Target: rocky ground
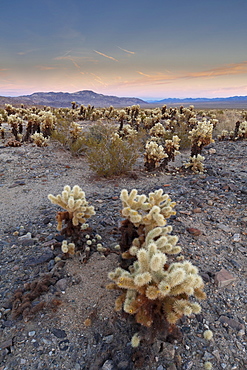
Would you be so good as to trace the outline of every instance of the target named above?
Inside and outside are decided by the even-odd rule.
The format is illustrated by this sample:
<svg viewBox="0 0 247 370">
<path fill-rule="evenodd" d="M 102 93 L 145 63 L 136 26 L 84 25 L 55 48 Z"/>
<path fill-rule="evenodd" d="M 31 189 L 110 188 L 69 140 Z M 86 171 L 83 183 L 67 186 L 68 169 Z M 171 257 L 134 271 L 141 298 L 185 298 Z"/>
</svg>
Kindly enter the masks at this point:
<svg viewBox="0 0 247 370">
<path fill-rule="evenodd" d="M 205 362 L 210 361 L 215 369 L 247 370 L 247 345 L 246 328 L 247 294 L 247 148 L 246 141 L 232 142 L 217 142 L 203 150 L 207 172 L 201 175 L 176 170 L 170 166 L 170 172 L 152 174 L 145 172 L 141 161 L 136 166 L 135 175 L 106 179 L 97 179 L 88 168 L 85 158 L 75 158 L 56 144 L 44 148 L 35 147 L 30 144 L 15 148 L 0 146 L 0 322 L 0 370 L 27 369 L 113 370 L 118 369 L 193 370 L 202 369 Z M 173 226 L 173 234 L 178 235 L 183 255 L 199 268 L 200 273 L 204 280 L 207 299 L 203 301 L 201 314 L 183 318 L 178 325 L 182 333 L 182 339 L 171 343 L 163 342 L 161 333 L 153 342 L 142 342 L 139 348 L 133 349 L 130 344 L 131 337 L 137 330 L 137 326 L 128 315 L 114 312 L 114 303 L 117 293 L 105 288 L 109 281 L 106 275 L 117 267 L 119 258 L 114 249 L 119 237 L 118 226 L 121 219 L 121 202 L 118 195 L 123 187 L 129 190 L 136 188 L 139 193 L 146 193 L 161 188 L 176 202 L 176 216 L 171 217 L 168 223 Z M 61 192 L 66 184 L 73 185 L 77 184 L 85 191 L 87 200 L 95 207 L 96 213 L 89 222 L 93 232 L 102 235 L 102 244 L 113 252 L 106 256 L 98 252 L 93 253 L 87 263 L 83 263 L 83 257 L 76 256 L 63 262 L 58 261 L 60 236 L 56 229 L 55 215 L 60 208 L 51 204 L 47 197 L 50 192 L 55 195 Z M 15 317 L 12 312 L 14 291 L 42 277 L 50 278 L 49 289 L 36 300 L 35 304 L 46 302 L 45 307 L 25 320 L 20 316 Z M 188 161 L 189 153 L 184 151 L 173 166 L 179 167 L 184 160 Z M 211 341 L 204 340 L 203 333 L 206 329 L 211 329 L 214 335 Z"/>
</svg>

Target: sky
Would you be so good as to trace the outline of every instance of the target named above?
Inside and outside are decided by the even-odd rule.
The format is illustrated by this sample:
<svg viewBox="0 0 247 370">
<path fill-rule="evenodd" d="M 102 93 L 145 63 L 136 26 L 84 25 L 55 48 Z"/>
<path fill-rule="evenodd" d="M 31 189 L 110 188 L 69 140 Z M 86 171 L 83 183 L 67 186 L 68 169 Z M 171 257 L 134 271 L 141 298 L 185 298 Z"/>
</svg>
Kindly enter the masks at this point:
<svg viewBox="0 0 247 370">
<path fill-rule="evenodd" d="M 74 92 L 84 90 L 91 90 L 100 94 L 142 98 L 151 100 L 167 98 L 204 97 L 224 97 L 247 94 L 247 0 L 95 0 L 1 0 L 0 19 L 0 96 L 15 96 L 31 94 L 35 92 Z"/>
</svg>

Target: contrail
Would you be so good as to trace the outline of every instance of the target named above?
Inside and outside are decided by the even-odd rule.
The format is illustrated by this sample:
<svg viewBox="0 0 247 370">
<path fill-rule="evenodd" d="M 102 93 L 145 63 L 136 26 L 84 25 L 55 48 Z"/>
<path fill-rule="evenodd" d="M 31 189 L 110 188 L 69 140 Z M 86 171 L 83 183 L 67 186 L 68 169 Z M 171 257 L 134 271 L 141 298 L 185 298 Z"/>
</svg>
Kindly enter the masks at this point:
<svg viewBox="0 0 247 370">
<path fill-rule="evenodd" d="M 107 55 L 95 50 L 92 50 L 98 54 L 107 58 L 115 61 L 118 62 L 118 60 L 112 57 Z"/>
<path fill-rule="evenodd" d="M 135 54 L 135 52 L 129 51 L 118 46 L 117 45 L 118 48 L 127 53 L 131 54 Z"/>
</svg>

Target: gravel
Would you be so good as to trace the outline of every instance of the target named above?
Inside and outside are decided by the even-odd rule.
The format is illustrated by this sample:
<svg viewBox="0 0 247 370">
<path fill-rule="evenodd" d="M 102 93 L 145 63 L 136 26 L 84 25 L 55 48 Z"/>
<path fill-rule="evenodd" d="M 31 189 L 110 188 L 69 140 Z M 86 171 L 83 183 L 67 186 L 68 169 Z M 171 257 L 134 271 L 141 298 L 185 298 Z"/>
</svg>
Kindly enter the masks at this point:
<svg viewBox="0 0 247 370">
<path fill-rule="evenodd" d="M 177 170 L 183 161 L 189 159 L 189 152 L 184 151 L 166 173 L 148 173 L 143 170 L 143 163 L 138 163 L 135 169 L 137 180 L 127 176 L 108 179 L 99 179 L 89 170 L 85 158 L 74 157 L 55 144 L 45 148 L 38 148 L 29 144 L 16 148 L 0 147 L 0 255 L 0 370 L 57 369 L 108 369 L 132 370 L 136 368 L 157 370 L 202 369 L 205 362 L 210 361 L 214 369 L 247 370 L 247 339 L 246 335 L 247 287 L 247 150 L 246 141 L 232 142 L 218 142 L 203 150 L 207 172 L 200 175 Z M 182 254 L 198 268 L 204 280 L 207 299 L 201 303 L 202 313 L 183 318 L 178 325 L 183 335 L 182 340 L 169 343 L 162 341 L 162 336 L 156 338 L 152 344 L 143 342 L 139 348 L 133 349 L 130 344 L 131 338 L 139 326 L 133 322 L 133 318 L 122 313 L 114 313 L 114 302 L 117 294 L 104 288 L 109 282 L 106 274 L 118 265 L 117 253 L 111 253 L 107 256 L 97 252 L 93 253 L 87 263 L 82 263 L 77 256 L 63 262 L 59 261 L 59 248 L 53 247 L 63 239 L 56 230 L 55 214 L 59 209 L 48 201 L 47 194 L 59 194 L 66 184 L 73 185 L 77 184 L 85 191 L 87 200 L 95 207 L 96 213 L 89 222 L 93 231 L 102 236 L 102 244 L 113 252 L 119 237 L 118 225 L 121 219 L 121 203 L 119 196 L 121 189 L 135 189 L 146 194 L 162 187 L 176 203 L 176 215 L 171 217 L 168 222 L 173 228 L 173 233 L 179 236 L 179 243 L 182 247 Z M 19 288 L 43 275 L 54 271 L 59 273 L 58 279 L 40 299 L 46 302 L 56 299 L 57 306 L 48 306 L 26 322 L 20 317 L 14 319 L 11 313 L 13 293 Z M 213 331 L 213 340 L 204 340 L 203 333 L 209 329 Z"/>
</svg>

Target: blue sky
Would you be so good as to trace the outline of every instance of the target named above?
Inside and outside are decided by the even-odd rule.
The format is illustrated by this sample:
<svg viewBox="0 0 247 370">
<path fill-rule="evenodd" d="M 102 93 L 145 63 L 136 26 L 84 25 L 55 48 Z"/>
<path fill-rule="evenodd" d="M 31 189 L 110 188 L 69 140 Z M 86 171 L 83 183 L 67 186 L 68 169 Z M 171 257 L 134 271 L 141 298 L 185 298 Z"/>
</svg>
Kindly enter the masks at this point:
<svg viewBox="0 0 247 370">
<path fill-rule="evenodd" d="M 92 90 L 98 93 L 121 96 L 134 96 L 146 99 L 177 97 L 225 97 L 235 95 L 247 95 L 247 0 L 241 0 L 172 0 L 135 0 L 116 1 L 108 0 L 11 0 L 2 0 L 0 18 L 0 95 L 9 96 L 28 94 L 39 91 L 67 91 Z"/>
</svg>

